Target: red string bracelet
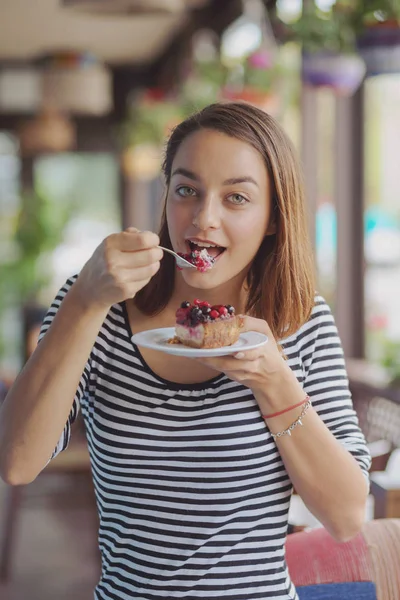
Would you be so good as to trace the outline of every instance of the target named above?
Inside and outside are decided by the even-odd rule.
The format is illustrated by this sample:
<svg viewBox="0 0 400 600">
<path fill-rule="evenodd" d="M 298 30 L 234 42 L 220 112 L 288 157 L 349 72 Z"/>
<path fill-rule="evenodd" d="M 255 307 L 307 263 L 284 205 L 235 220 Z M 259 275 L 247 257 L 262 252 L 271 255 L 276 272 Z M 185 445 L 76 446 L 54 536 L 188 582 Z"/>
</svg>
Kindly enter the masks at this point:
<svg viewBox="0 0 400 600">
<path fill-rule="evenodd" d="M 311 399 L 309 397 L 307 394 L 305 398 L 302 401 L 283 410 L 269 415 L 262 415 L 262 418 L 267 419 L 273 418 L 281 415 L 292 410 L 301 406 Z"/>
</svg>

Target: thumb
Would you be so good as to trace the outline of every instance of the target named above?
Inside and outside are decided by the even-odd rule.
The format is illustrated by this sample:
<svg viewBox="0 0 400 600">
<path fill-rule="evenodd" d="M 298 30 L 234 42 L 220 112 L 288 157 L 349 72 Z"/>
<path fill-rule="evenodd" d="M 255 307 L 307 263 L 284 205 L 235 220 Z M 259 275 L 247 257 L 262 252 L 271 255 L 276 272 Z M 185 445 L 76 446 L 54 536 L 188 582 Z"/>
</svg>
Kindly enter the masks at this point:
<svg viewBox="0 0 400 600">
<path fill-rule="evenodd" d="M 134 227 L 129 227 L 125 229 L 126 232 L 131 233 L 139 233 L 140 231 L 140 230 Z"/>
<path fill-rule="evenodd" d="M 255 331 L 266 335 L 270 338 L 273 338 L 272 332 L 268 324 L 265 320 L 253 317 L 246 315 L 240 315 L 242 321 L 242 325 L 241 330 L 243 332 L 251 331 Z"/>
</svg>

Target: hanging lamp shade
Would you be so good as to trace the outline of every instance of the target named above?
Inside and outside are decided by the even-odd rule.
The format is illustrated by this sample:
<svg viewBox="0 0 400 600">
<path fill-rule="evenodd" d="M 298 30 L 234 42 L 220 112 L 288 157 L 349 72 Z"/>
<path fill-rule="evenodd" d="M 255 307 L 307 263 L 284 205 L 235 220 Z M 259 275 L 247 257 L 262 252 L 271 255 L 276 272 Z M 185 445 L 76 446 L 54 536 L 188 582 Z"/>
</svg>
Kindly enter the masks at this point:
<svg viewBox="0 0 400 600">
<path fill-rule="evenodd" d="M 30 156 L 43 153 L 64 152 L 74 148 L 76 141 L 76 131 L 72 121 L 57 110 L 49 107 L 44 107 L 38 115 L 27 121 L 22 122 L 18 129 L 18 135 L 20 146 L 20 151 L 23 156 Z"/>
<path fill-rule="evenodd" d="M 94 56 L 87 52 L 63 51 L 58 50 L 44 55 L 36 60 L 41 69 L 41 81 L 42 105 L 57 107 L 60 111 L 75 114 L 99 116 L 109 113 L 112 108 L 112 81 L 111 74 L 108 68 Z"/>
<path fill-rule="evenodd" d="M 181 12 L 188 8 L 196 8 L 205 4 L 205 0 L 62 0 L 62 5 L 66 8 L 78 10 L 85 12 L 109 14 L 136 14 L 163 13 L 168 14 Z"/>
</svg>

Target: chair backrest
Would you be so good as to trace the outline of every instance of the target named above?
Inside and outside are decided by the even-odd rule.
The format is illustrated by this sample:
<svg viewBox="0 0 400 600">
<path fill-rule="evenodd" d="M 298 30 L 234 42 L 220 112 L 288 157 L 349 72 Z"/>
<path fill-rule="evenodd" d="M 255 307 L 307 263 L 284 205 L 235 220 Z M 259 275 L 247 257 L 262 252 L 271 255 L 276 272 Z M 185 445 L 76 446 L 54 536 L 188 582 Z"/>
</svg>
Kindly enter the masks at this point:
<svg viewBox="0 0 400 600">
<path fill-rule="evenodd" d="M 342 543 L 336 542 L 325 529 L 319 528 L 289 535 L 286 544 L 286 560 L 293 583 L 297 586 L 304 586 L 316 584 L 354 582 L 371 582 L 375 584 L 378 598 L 391 599 L 400 598 L 400 519 L 377 519 L 365 523 L 360 534 L 348 542 Z"/>
</svg>

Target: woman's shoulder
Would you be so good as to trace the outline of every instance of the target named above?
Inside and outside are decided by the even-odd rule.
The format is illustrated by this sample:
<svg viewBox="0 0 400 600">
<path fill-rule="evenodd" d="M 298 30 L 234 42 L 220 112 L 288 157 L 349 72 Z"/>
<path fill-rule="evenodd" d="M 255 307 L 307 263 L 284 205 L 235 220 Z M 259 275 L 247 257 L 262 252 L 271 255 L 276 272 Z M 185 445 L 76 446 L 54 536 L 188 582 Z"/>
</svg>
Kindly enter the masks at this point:
<svg viewBox="0 0 400 600">
<path fill-rule="evenodd" d="M 43 330 L 47 329 L 61 305 L 65 297 L 76 282 L 79 276 L 79 273 L 70 276 L 61 286 L 55 296 L 48 310 L 43 322 Z M 103 323 L 111 323 L 116 321 L 124 323 L 125 321 L 123 308 L 122 304 L 115 304 L 110 307 Z"/>
<path fill-rule="evenodd" d="M 306 325 L 314 320 L 318 319 L 322 321 L 327 320 L 331 320 L 333 317 L 331 308 L 329 304 L 323 296 L 319 292 L 315 292 L 314 299 L 314 303 L 309 319 L 304 323 L 303 327 L 308 326 Z"/>
<path fill-rule="evenodd" d="M 331 308 L 323 296 L 317 291 L 314 296 L 314 303 L 309 317 L 299 328 L 293 335 L 284 340 L 284 344 L 291 344 L 291 345 L 299 343 L 305 338 L 309 339 L 315 337 L 319 334 L 321 327 L 334 325 L 334 319 Z"/>
</svg>

